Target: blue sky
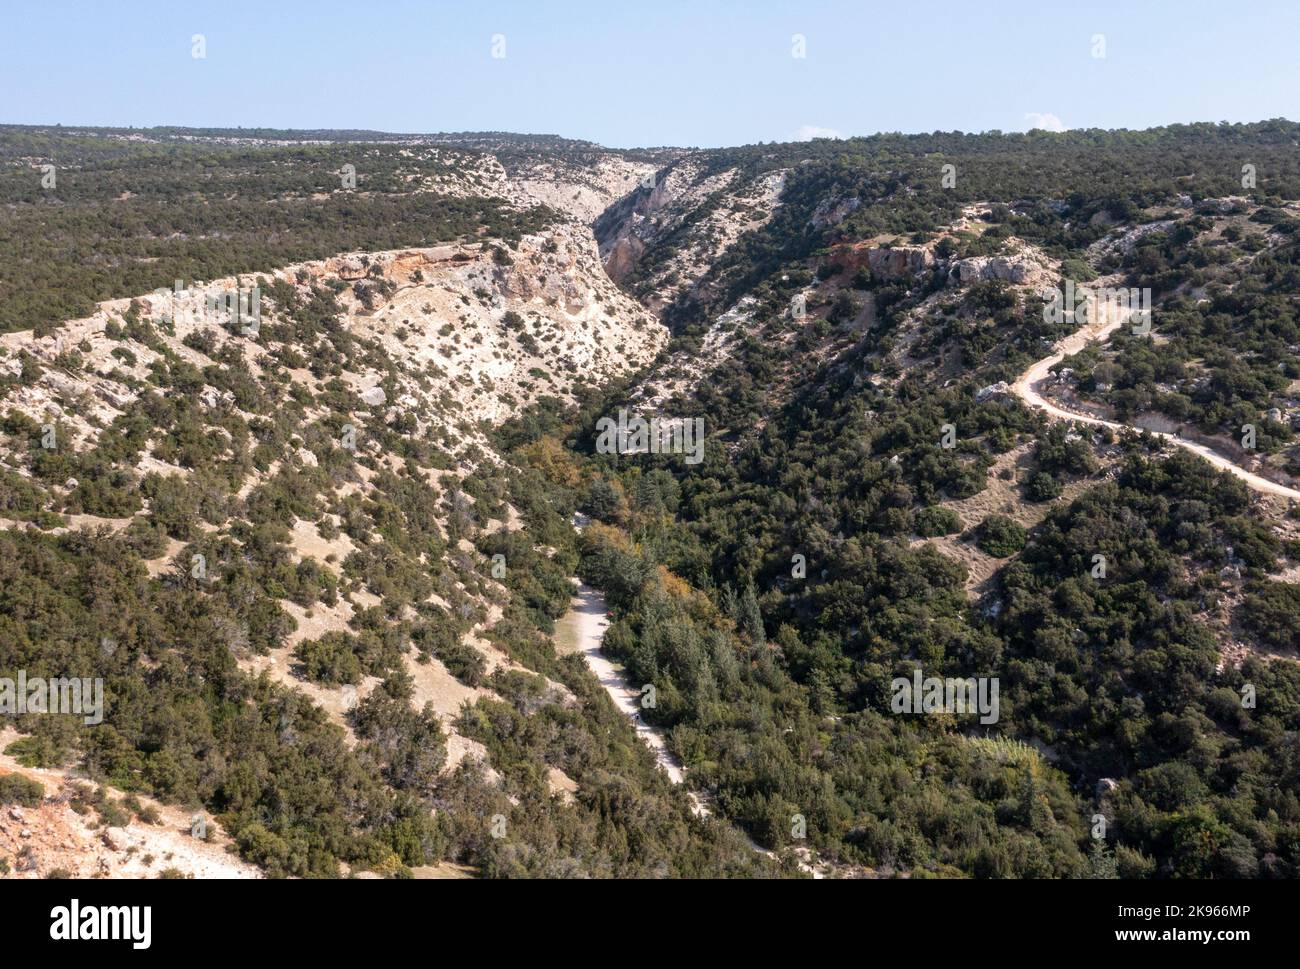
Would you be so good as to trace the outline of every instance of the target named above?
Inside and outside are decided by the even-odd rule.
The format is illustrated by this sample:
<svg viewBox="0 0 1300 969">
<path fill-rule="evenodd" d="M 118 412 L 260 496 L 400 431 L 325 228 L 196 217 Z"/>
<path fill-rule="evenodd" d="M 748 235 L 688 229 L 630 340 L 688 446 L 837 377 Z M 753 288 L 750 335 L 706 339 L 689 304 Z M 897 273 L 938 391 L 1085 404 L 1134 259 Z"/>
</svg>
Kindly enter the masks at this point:
<svg viewBox="0 0 1300 969">
<path fill-rule="evenodd" d="M 820 130 L 848 135 L 882 131 L 1023 130 L 1029 127 L 1143 127 L 1172 122 L 1300 118 L 1300 71 L 1294 70 L 1300 2 L 1028 2 L 695 0 L 691 2 L 435 0 L 155 2 L 42 1 L 8 5 L 0 42 L 0 122 L 371 129 L 412 132 L 490 130 L 555 133 L 621 147 L 664 144 L 710 146 L 788 140 Z M 191 57 L 192 35 L 205 35 L 206 58 Z M 505 37 L 505 58 L 492 58 L 493 34 Z M 806 57 L 791 56 L 795 34 L 805 37 Z M 1097 33 L 1105 37 L 1105 58 L 1092 56 Z"/>
</svg>

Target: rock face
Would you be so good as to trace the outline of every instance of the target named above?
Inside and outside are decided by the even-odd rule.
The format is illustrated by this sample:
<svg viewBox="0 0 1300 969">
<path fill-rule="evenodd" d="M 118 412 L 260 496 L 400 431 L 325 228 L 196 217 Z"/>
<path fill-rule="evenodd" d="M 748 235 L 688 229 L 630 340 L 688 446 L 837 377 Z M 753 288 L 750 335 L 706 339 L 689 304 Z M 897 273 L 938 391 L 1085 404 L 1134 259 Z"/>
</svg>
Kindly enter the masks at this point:
<svg viewBox="0 0 1300 969">
<path fill-rule="evenodd" d="M 876 248 L 868 251 L 867 263 L 872 272 L 881 277 L 890 279 L 918 275 L 934 267 L 936 258 L 930 249 L 915 247 L 900 247 L 886 249 Z"/>
<path fill-rule="evenodd" d="M 1050 269 L 1038 260 L 1023 254 L 972 257 L 955 261 L 950 270 L 950 280 L 965 286 L 982 281 L 999 280 L 1018 285 L 1036 286 L 1049 284 L 1053 278 Z"/>
<path fill-rule="evenodd" d="M 548 306 L 560 308 L 571 314 L 579 313 L 586 307 L 590 289 L 590 283 L 580 264 L 584 255 L 578 247 L 557 248 L 552 237 L 533 236 L 522 239 L 518 245 L 516 257 L 511 265 L 498 268 L 495 274 L 498 287 L 506 297 L 525 301 L 538 300 Z"/>
<path fill-rule="evenodd" d="M 766 224 L 780 206 L 787 172 L 778 168 L 747 179 L 735 168 L 714 172 L 698 161 L 688 160 L 673 165 L 658 173 L 652 186 L 644 185 L 609 209 L 597 221 L 595 230 L 605 268 L 612 279 L 623 283 L 659 241 L 672 242 L 669 251 L 657 254 L 653 267 L 634 287 L 644 304 L 655 310 L 673 301 L 686 290 L 707 284 L 708 270 L 739 237 Z"/>
<path fill-rule="evenodd" d="M 371 268 L 390 284 L 389 292 L 377 292 L 370 308 L 360 307 L 351 289 L 338 294 L 347 312 L 347 323 L 378 342 L 402 370 L 425 375 L 420 381 L 404 375 L 384 394 L 376 371 L 343 375 L 367 407 L 397 406 L 387 417 L 450 427 L 454 439 L 471 440 L 473 422 L 504 420 L 542 394 L 567 399 L 576 380 L 601 380 L 649 362 L 667 339 L 667 331 L 607 278 L 590 228 L 566 220 L 509 245 L 473 244 L 366 254 Z M 276 276 L 294 282 L 300 268 L 307 281 L 327 284 L 356 253 L 278 271 Z"/>
<path fill-rule="evenodd" d="M 1018 285 L 1041 287 L 1052 283 L 1056 276 L 1049 262 L 1031 247 L 1023 247 L 1012 253 L 988 256 L 976 256 L 947 261 L 936 256 L 933 245 L 881 245 L 870 242 L 845 243 L 834 248 L 829 261 L 849 274 L 865 268 L 878 280 L 894 280 L 914 278 L 936 270 L 947 270 L 949 283 L 959 285 L 970 285 L 977 282 L 996 280 Z"/>
<path fill-rule="evenodd" d="M 368 270 L 357 258 L 346 257 L 337 260 L 335 271 L 339 278 L 346 281 L 356 281 L 366 277 Z"/>
<path fill-rule="evenodd" d="M 642 186 L 609 209 L 596 223 L 596 233 L 606 270 L 615 281 L 622 280 L 650 246 L 678 226 L 702 201 L 732 185 L 736 178 L 735 169 L 709 175 L 698 162 L 690 161 L 675 165 L 656 175 L 652 184 Z"/>
<path fill-rule="evenodd" d="M 627 160 L 617 154 L 595 156 L 588 164 L 580 166 L 563 166 L 544 162 L 511 164 L 509 179 L 526 198 L 535 200 L 565 213 L 585 225 L 590 225 L 611 205 L 636 189 L 639 183 L 653 176 L 659 166 L 651 162 Z"/>
<path fill-rule="evenodd" d="M 94 386 L 95 394 L 108 404 L 118 410 L 123 409 L 138 399 L 138 395 L 121 389 L 112 384 L 100 380 Z"/>
<path fill-rule="evenodd" d="M 917 246 L 880 246 L 858 243 L 836 247 L 831 259 L 851 274 L 864 267 L 876 278 L 890 280 L 918 276 L 934 268 L 938 262 L 931 248 Z"/>
<path fill-rule="evenodd" d="M 1249 199 L 1241 196 L 1228 196 L 1223 198 L 1205 199 L 1196 204 L 1195 209 L 1198 213 L 1203 213 L 1219 215 L 1229 214 L 1249 210 Z"/>
<path fill-rule="evenodd" d="M 841 197 L 828 198 L 818 204 L 810 219 L 810 223 L 813 228 L 818 230 L 837 225 L 855 210 L 861 206 L 862 200 L 855 196 L 845 198 Z"/>
</svg>

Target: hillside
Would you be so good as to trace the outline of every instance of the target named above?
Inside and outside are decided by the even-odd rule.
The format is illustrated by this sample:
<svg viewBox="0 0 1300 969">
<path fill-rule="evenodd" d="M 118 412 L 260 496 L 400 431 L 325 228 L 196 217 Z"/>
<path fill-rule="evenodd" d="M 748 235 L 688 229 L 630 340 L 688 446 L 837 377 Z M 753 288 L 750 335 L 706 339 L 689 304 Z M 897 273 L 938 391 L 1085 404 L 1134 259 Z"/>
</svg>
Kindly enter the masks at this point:
<svg viewBox="0 0 1300 969">
<path fill-rule="evenodd" d="M 1087 877 L 1294 877 L 1299 871 L 1300 557 L 1300 331 L 1295 318 L 1300 126 L 1280 121 L 1111 132 L 896 136 L 706 150 L 617 150 L 543 135 L 0 127 L 0 242 L 17 255 L 0 267 L 0 674 L 102 677 L 104 723 L 26 712 L 4 736 L 5 770 L 45 779 L 44 797 L 0 828 L 0 861 L 24 855 L 21 872 L 158 876 L 68 804 L 137 801 L 164 815 L 167 845 L 137 814 L 122 837 L 184 873 L 325 877 L 469 870 L 484 877 Z M 999 715 L 902 716 L 891 708 L 891 683 L 919 668 L 937 677 L 997 679 Z M 621 412 L 704 423 L 704 456 L 598 447 L 600 420 Z M 578 577 L 602 593 L 608 612 L 601 653 L 621 682 L 554 637 Z M 1050 311 L 1065 285 L 1150 292 L 1150 332 L 1134 333 L 1130 316 Z M 256 325 L 211 305 L 221 294 L 257 288 Z M 51 844 L 72 830 L 86 850 L 31 860 L 20 841 Z M 219 850 L 182 832 L 191 812 L 212 818 Z M 1257 190 L 1240 185 L 1243 151 L 1261 173 Z"/>
<path fill-rule="evenodd" d="M 615 530 L 583 545 L 582 573 L 615 607 L 606 648 L 659 691 L 652 720 L 668 730 L 690 776 L 763 845 L 791 845 L 789 818 L 800 815 L 821 858 L 889 873 L 994 876 L 1291 876 L 1296 768 L 1287 744 L 1297 724 L 1298 445 L 1288 417 L 1300 334 L 1294 326 L 1294 125 L 1273 124 L 1066 135 L 890 137 L 719 154 L 710 170 L 728 172 L 727 192 L 627 205 L 631 233 L 646 244 L 632 268 L 607 244 L 615 270 L 678 334 L 642 382 L 586 408 L 560 435 L 573 444 L 579 506 Z M 1084 415 L 1089 397 L 1111 422 L 1171 431 L 1167 439 L 1067 421 L 1016 397 L 1020 381 L 1086 318 L 1048 312 L 1065 283 L 1152 291 L 1151 333 L 1143 338 L 1113 324 L 1058 365 L 1039 391 Z M 596 454 L 594 419 L 625 404 L 678 418 L 704 417 L 710 433 L 704 463 Z M 691 226 L 778 173 L 788 172 L 776 215 L 746 229 L 686 287 L 660 299 L 658 267 L 693 255 Z M 1003 693 L 995 730 L 969 718 L 890 716 L 889 683 L 919 666 L 942 677 L 998 676 Z M 1230 160 L 1247 143 L 1270 177 L 1245 201 Z M 1189 423 L 1180 436 L 1118 391 L 1147 382 L 1149 407 Z M 1085 832 L 1094 813 L 1108 819 L 1108 839 L 1097 843 Z M 1259 429 L 1254 451 L 1233 446 L 1243 423 Z M 1194 456 L 1199 448 L 1235 474 L 1219 474 Z M 742 663 L 718 654 L 718 637 L 730 640 Z M 945 163 L 959 174 L 951 190 L 938 177 Z"/>
</svg>

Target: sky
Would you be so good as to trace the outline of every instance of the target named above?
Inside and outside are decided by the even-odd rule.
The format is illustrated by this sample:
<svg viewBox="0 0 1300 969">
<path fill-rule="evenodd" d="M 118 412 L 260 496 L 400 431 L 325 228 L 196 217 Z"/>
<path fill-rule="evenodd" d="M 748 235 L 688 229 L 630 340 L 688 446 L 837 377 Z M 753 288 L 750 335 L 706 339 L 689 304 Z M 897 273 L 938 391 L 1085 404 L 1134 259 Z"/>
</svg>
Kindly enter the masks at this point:
<svg viewBox="0 0 1300 969">
<path fill-rule="evenodd" d="M 190 0 L 42 0 L 6 4 L 0 36 L 0 123 L 130 126 L 357 128 L 397 132 L 502 131 L 558 134 L 614 146 L 711 146 L 896 132 L 1145 127 L 1177 122 L 1300 119 L 1300 71 L 1295 70 L 1300 0 L 1103 2 L 777 0 L 568 0 L 355 0 L 194 2 Z"/>
</svg>

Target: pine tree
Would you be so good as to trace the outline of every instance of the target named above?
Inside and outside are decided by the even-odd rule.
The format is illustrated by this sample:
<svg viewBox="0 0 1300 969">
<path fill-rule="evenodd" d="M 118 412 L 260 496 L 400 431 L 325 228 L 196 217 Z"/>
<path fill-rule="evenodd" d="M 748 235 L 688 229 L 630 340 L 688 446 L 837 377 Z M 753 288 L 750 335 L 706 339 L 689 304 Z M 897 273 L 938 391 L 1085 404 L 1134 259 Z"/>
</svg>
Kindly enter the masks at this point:
<svg viewBox="0 0 1300 969">
<path fill-rule="evenodd" d="M 741 633 L 755 646 L 762 646 L 766 641 L 765 632 L 761 612 L 752 583 L 747 586 L 738 604 L 739 614 L 739 623 Z"/>
</svg>

